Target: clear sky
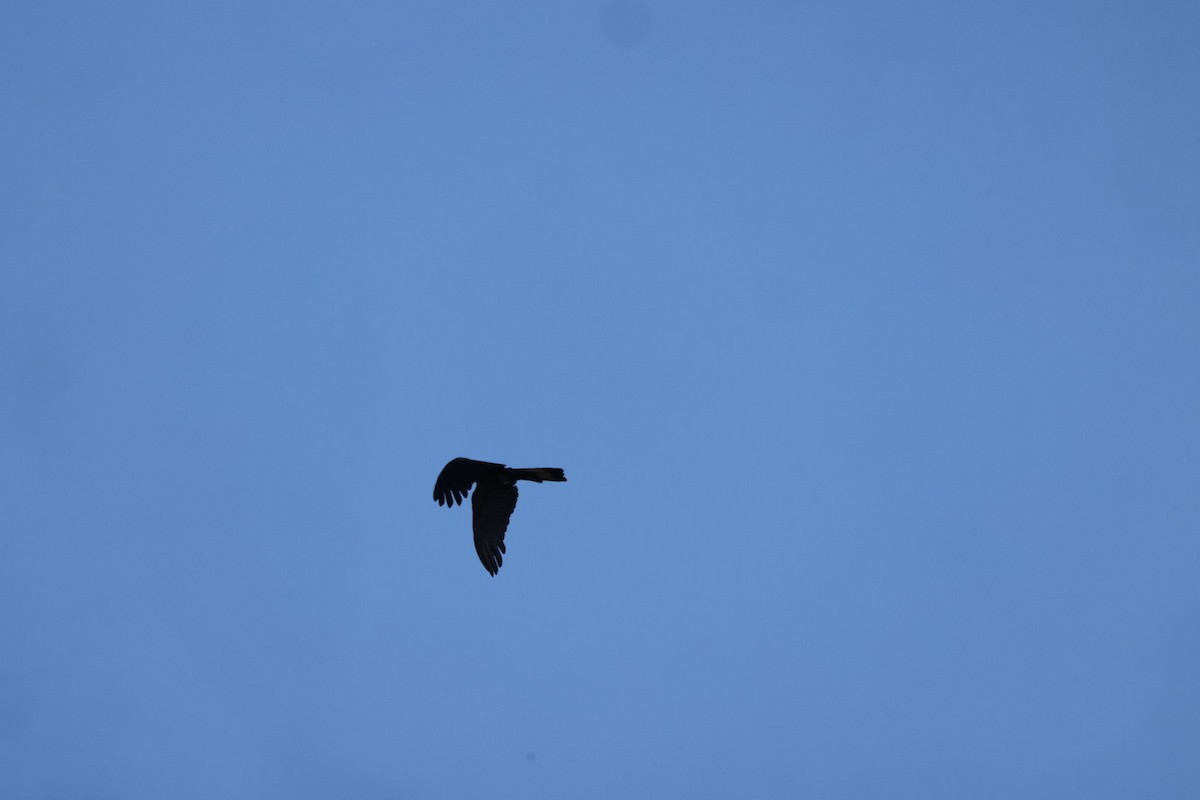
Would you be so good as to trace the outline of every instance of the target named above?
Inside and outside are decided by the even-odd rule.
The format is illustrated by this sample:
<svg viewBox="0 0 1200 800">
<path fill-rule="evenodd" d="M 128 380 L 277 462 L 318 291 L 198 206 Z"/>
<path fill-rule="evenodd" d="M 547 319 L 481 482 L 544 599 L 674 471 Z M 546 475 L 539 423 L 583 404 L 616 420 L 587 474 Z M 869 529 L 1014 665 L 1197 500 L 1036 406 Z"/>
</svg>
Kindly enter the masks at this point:
<svg viewBox="0 0 1200 800">
<path fill-rule="evenodd" d="M 528 2 L 0 3 L 0 798 L 364 798 L 1197 798 L 1200 788 L 1200 5 L 1187 2 Z M 491 579 L 473 554 L 469 510 L 439 508 L 430 497 L 436 473 L 452 456 L 565 468 L 570 482 L 523 487 L 502 572 Z"/>
</svg>

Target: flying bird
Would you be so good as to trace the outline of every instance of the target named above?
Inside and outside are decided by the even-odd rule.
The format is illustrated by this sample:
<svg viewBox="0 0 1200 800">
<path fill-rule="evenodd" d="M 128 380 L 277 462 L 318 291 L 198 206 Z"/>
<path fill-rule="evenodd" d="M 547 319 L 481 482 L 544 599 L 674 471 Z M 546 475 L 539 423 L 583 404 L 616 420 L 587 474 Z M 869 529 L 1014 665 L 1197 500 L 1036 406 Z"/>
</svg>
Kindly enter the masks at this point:
<svg viewBox="0 0 1200 800">
<path fill-rule="evenodd" d="M 447 463 L 436 480 L 433 495 L 438 504 L 451 507 L 457 503 L 462 504 L 473 482 L 476 487 L 471 499 L 475 548 L 482 564 L 491 575 L 496 575 L 502 563 L 502 556 L 505 552 L 504 537 L 518 499 L 517 480 L 566 482 L 564 471 L 559 468 L 510 468 L 502 464 L 459 457 Z"/>
</svg>

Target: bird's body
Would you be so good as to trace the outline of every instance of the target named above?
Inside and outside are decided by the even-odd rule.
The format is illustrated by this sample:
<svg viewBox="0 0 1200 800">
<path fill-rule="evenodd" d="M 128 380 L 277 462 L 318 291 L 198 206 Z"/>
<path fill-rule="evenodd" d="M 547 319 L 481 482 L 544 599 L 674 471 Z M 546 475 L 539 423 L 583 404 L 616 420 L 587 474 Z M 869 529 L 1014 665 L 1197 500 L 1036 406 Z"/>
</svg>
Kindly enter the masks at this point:
<svg viewBox="0 0 1200 800">
<path fill-rule="evenodd" d="M 504 537 L 518 497 L 516 482 L 522 480 L 538 482 L 549 481 L 567 481 L 561 468 L 510 468 L 502 464 L 459 457 L 448 462 L 436 480 L 433 495 L 438 504 L 450 506 L 463 503 L 473 483 L 477 486 L 471 497 L 475 548 L 482 563 L 490 574 L 496 575 L 502 563 L 502 557 L 505 552 Z"/>
</svg>

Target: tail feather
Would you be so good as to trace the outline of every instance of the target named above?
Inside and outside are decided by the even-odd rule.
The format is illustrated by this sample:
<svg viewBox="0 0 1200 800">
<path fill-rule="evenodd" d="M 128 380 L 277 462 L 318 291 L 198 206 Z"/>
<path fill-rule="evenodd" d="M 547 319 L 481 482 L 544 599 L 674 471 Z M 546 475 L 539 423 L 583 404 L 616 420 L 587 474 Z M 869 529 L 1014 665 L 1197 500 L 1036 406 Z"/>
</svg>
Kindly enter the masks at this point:
<svg viewBox="0 0 1200 800">
<path fill-rule="evenodd" d="M 514 480 L 525 480 L 537 482 L 550 481 L 555 481 L 562 482 L 567 480 L 562 468 L 520 468 L 518 469 L 509 469 Z"/>
</svg>

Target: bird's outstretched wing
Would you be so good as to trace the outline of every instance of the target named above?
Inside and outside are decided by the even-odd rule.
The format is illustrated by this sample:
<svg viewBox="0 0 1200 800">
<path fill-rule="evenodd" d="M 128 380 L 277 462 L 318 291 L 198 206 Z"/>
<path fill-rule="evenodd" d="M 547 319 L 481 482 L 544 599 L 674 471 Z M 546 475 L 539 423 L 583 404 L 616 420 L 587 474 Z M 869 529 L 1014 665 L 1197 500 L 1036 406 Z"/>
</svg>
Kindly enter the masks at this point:
<svg viewBox="0 0 1200 800">
<path fill-rule="evenodd" d="M 446 464 L 436 480 L 433 495 L 438 504 L 452 506 L 456 503 L 463 503 L 470 490 L 471 485 L 479 480 L 482 476 L 504 468 L 503 464 L 479 461 L 460 457 L 452 460 Z"/>
<path fill-rule="evenodd" d="M 475 548 L 482 563 L 490 574 L 496 575 L 502 563 L 502 557 L 505 552 L 504 537 L 512 514 L 517 503 L 518 493 L 515 483 L 506 481 L 485 479 L 479 483 L 472 497 L 473 527 Z"/>
</svg>

